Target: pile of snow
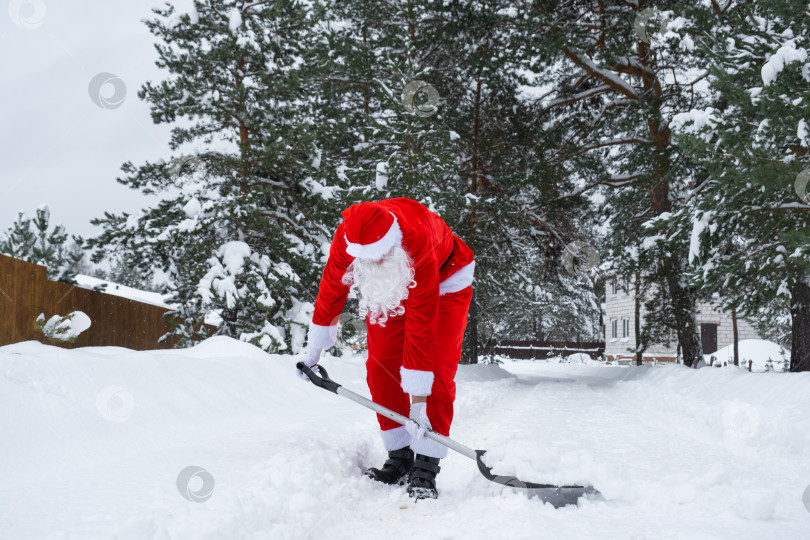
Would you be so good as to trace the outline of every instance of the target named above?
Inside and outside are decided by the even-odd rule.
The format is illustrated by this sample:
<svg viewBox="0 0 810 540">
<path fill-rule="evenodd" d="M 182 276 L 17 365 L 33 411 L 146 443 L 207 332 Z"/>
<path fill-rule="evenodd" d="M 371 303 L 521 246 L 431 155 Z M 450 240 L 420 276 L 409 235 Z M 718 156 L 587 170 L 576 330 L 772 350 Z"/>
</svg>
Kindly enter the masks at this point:
<svg viewBox="0 0 810 540">
<path fill-rule="evenodd" d="M 17 540 L 102 538 L 172 540 L 207 538 L 383 538 L 403 535 L 424 538 L 536 538 L 600 538 L 745 539 L 806 537 L 810 515 L 801 500 L 810 480 L 810 374 L 757 374 L 738 369 L 632 368 L 538 361 L 506 361 L 501 365 L 459 366 L 453 438 L 471 447 L 487 449 L 487 462 L 498 472 L 537 482 L 590 482 L 607 498 L 557 510 L 483 478 L 472 461 L 452 452 L 441 464 L 439 499 L 413 503 L 403 488 L 376 484 L 362 475 L 363 468 L 380 465 L 386 457 L 379 438 L 374 414 L 350 401 L 299 380 L 294 373 L 295 356 L 267 354 L 243 342 L 218 336 L 190 349 L 137 352 L 113 346 L 67 350 L 30 341 L 0 348 L 0 536 Z M 323 359 L 332 377 L 346 387 L 368 397 L 362 355 Z"/>
<path fill-rule="evenodd" d="M 790 352 L 774 342 L 756 339 L 738 341 L 739 361 L 739 366 L 747 369 L 749 361 L 753 362 L 751 370 L 757 372 L 772 371 L 783 371 L 786 361 L 790 361 Z M 715 358 L 714 366 L 733 365 L 734 359 L 733 343 L 713 353 L 704 355 L 706 364 L 709 365 L 711 357 Z"/>
<path fill-rule="evenodd" d="M 563 357 L 559 358 L 559 363 L 569 363 L 591 365 L 604 365 L 604 362 L 591 358 L 589 354 L 583 353 L 576 353 Z"/>
<path fill-rule="evenodd" d="M 502 356 L 497 356 L 497 361 L 502 364 L 507 364 L 511 365 L 515 363 L 527 362 L 528 363 L 546 363 L 569 364 L 578 364 L 600 366 L 608 365 L 605 362 L 591 358 L 589 354 L 585 353 L 572 353 L 567 355 L 550 356 L 547 358 L 523 359 L 514 359 L 510 357 Z"/>
</svg>

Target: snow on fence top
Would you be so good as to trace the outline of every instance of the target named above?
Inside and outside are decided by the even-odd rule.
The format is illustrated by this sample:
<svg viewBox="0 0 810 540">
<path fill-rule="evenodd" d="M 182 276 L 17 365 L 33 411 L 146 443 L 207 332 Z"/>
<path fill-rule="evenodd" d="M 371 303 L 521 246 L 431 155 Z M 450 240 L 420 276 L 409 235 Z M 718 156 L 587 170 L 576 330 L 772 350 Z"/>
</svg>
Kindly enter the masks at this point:
<svg viewBox="0 0 810 540">
<path fill-rule="evenodd" d="M 594 359 L 601 357 L 605 351 L 605 342 L 567 342 L 545 341 L 526 341 L 504 340 L 484 352 L 518 359 L 543 358 L 573 353 L 583 353 Z"/>
</svg>

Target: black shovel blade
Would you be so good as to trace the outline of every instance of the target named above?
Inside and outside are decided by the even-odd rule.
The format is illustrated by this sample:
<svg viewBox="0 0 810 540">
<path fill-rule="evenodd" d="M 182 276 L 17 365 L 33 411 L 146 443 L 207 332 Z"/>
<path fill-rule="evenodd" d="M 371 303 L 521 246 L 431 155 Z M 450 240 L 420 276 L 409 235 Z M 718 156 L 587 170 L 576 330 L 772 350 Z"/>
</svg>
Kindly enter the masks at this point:
<svg viewBox="0 0 810 540">
<path fill-rule="evenodd" d="M 536 497 L 544 502 L 548 502 L 556 508 L 577 504 L 580 498 L 585 497 L 589 499 L 603 499 L 600 493 L 591 486 L 580 486 L 576 485 L 566 486 L 561 486 L 549 484 L 541 484 L 522 481 L 513 476 L 501 475 L 496 475 L 491 472 L 491 468 L 485 465 L 482 458 L 486 451 L 476 449 L 478 467 L 483 476 L 489 480 L 506 486 L 525 490 L 530 498 Z"/>
<path fill-rule="evenodd" d="M 530 499 L 535 497 L 545 502 L 549 503 L 555 508 L 571 505 L 577 505 L 579 500 L 584 497 L 590 500 L 605 500 L 596 489 L 591 486 L 555 486 L 557 487 L 539 488 L 527 488 L 527 492 Z"/>
</svg>

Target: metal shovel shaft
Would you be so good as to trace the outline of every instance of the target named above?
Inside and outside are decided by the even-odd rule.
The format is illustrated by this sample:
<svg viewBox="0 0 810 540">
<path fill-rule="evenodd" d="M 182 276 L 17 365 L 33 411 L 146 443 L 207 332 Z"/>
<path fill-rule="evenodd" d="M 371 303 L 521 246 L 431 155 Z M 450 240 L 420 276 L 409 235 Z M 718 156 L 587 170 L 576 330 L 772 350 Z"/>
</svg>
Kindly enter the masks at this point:
<svg viewBox="0 0 810 540">
<path fill-rule="evenodd" d="M 336 393 L 345 397 L 401 424 L 405 425 L 410 419 L 357 394 L 341 386 L 336 389 Z M 429 438 L 457 452 L 466 456 L 475 461 L 479 458 L 476 451 L 448 437 L 429 429 L 425 433 L 425 437 Z"/>
</svg>

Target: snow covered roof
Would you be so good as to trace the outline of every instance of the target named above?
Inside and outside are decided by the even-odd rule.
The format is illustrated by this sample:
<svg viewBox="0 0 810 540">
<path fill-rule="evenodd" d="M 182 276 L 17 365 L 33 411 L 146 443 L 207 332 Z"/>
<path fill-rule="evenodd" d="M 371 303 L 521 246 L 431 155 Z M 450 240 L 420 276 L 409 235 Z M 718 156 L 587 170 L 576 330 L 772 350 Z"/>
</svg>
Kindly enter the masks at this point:
<svg viewBox="0 0 810 540">
<path fill-rule="evenodd" d="M 169 309 L 173 309 L 173 305 L 169 304 L 161 293 L 141 290 L 130 287 L 105 280 L 81 274 L 77 274 L 75 278 L 78 285 L 83 288 L 91 289 L 106 284 L 105 293 Z"/>
<path fill-rule="evenodd" d="M 144 303 L 150 304 L 168 309 L 175 309 L 177 306 L 167 301 L 168 295 L 164 295 L 160 293 L 141 290 L 98 278 L 81 274 L 77 274 L 75 278 L 78 285 L 83 288 L 92 289 L 101 285 L 107 285 L 103 292 L 113 295 Z M 215 326 L 219 326 L 222 320 L 216 312 L 210 312 L 206 314 L 205 323 Z"/>
</svg>

